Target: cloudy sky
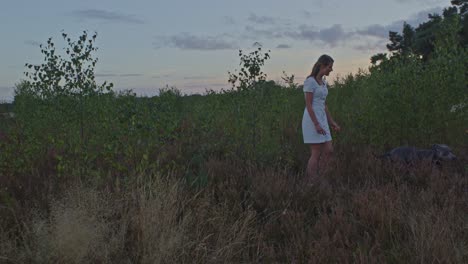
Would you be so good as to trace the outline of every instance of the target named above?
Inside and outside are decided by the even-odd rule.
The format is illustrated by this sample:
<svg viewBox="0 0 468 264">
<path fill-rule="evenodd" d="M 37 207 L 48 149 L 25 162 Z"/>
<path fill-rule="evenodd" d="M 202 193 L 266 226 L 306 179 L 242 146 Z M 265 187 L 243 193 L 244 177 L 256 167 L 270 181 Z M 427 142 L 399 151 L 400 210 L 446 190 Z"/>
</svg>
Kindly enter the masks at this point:
<svg viewBox="0 0 468 264">
<path fill-rule="evenodd" d="M 284 70 L 288 75 L 295 74 L 297 82 L 302 82 L 317 58 L 324 53 L 331 55 L 335 60 L 334 71 L 329 78 L 330 80 L 368 67 L 370 55 L 385 51 L 389 30 L 400 31 L 404 21 L 414 26 L 426 20 L 429 13 L 440 13 L 444 7 L 450 6 L 449 0 L 274 0 L 238 0 L 234 1 L 216 0 L 82 0 L 78 1 L 60 0 L 3 0 L 0 12 L 0 33 L 2 37 L 0 52 L 0 101 L 11 101 L 15 84 L 24 79 L 25 63 L 40 64 L 42 59 L 39 45 L 51 37 L 60 49 L 66 46 L 61 37 L 62 30 L 76 39 L 83 30 L 98 33 L 97 44 L 99 49 L 96 55 L 99 59 L 95 72 L 100 83 L 106 80 L 114 83 L 116 90 L 133 89 L 137 94 L 151 96 L 167 85 L 176 87 L 184 93 L 202 93 L 207 89 L 217 90 L 228 87 L 228 72 L 239 68 L 238 50 L 253 51 L 253 43 L 258 42 L 271 51 L 264 70 L 270 79 L 280 81 Z"/>
</svg>

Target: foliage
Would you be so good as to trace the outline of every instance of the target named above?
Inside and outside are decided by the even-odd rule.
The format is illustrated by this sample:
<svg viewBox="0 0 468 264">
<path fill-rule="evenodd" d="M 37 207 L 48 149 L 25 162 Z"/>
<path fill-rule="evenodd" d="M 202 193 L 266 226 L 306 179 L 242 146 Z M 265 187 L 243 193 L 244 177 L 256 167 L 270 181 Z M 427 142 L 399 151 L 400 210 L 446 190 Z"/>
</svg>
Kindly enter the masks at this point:
<svg viewBox="0 0 468 264">
<path fill-rule="evenodd" d="M 456 35 L 457 21 L 446 20 L 444 27 L 447 31 L 443 34 L 437 35 L 435 42 L 435 50 L 427 62 L 416 57 L 409 57 L 395 56 L 371 67 L 369 72 L 362 72 L 356 75 L 341 79 L 336 82 L 334 91 L 330 96 L 330 108 L 349 130 L 340 139 L 349 142 L 368 142 L 375 146 L 391 146 L 408 144 L 421 146 L 437 142 L 444 142 L 448 144 L 457 144 L 464 141 L 466 121 L 468 120 L 467 112 L 462 109 L 452 111 L 454 105 L 467 105 L 467 62 L 468 55 L 466 49 L 458 45 Z"/>
<path fill-rule="evenodd" d="M 229 76 L 228 82 L 231 83 L 233 89 L 242 90 L 251 89 L 255 84 L 260 83 L 266 80 L 267 75 L 262 72 L 261 68 L 264 64 L 267 59 L 271 58 L 269 54 L 270 50 L 262 54 L 262 46 L 256 42 L 255 46 L 258 46 L 257 50 L 253 51 L 248 54 L 243 54 L 243 50 L 239 50 L 240 64 L 241 68 L 237 74 L 228 72 Z"/>
<path fill-rule="evenodd" d="M 376 146 L 388 146 L 406 144 L 422 145 L 431 142 L 443 142 L 455 144 L 463 140 L 465 127 L 468 117 L 465 110 L 461 108 L 454 110 L 454 106 L 466 106 L 468 101 L 467 94 L 467 69 L 468 61 L 467 51 L 463 38 L 463 13 L 455 7 L 451 7 L 444 10 L 443 16 L 435 14 L 429 15 L 429 21 L 423 23 L 414 29 L 406 23 L 403 27 L 403 36 L 395 32 L 390 32 L 389 37 L 390 42 L 387 47 L 391 54 L 380 53 L 371 57 L 372 66 L 365 72 L 339 80 L 335 84 L 337 91 L 331 96 L 337 112 L 346 111 L 346 116 L 341 115 L 345 122 L 355 120 L 351 128 L 356 133 L 347 133 L 349 140 L 366 140 Z M 358 131 L 369 131 L 359 135 Z M 350 112 L 351 105 L 356 109 Z"/>
<path fill-rule="evenodd" d="M 336 162 L 325 177 L 330 183 L 313 190 L 302 189 L 301 179 L 309 154 L 302 141 L 300 126 L 304 104 L 303 88 L 294 82 L 294 76 L 284 75 L 285 86 L 267 80 L 261 68 L 269 57 L 259 49 L 247 55 L 240 53 L 242 69 L 238 75 L 230 74 L 230 81 L 234 89 L 220 92 L 209 91 L 202 96 L 185 96 L 174 87 L 161 89 L 156 97 L 138 97 L 131 91 L 108 93 L 93 84 L 92 74 L 82 83 L 74 79 L 55 79 L 73 71 L 59 71 L 58 56 L 45 55 L 50 61 L 36 71 L 38 79 L 18 84 L 13 110 L 16 115 L 0 133 L 0 209 L 3 216 L 0 220 L 0 258 L 20 262 L 68 262 L 72 261 L 105 262 L 300 262 L 430 262 L 465 263 L 468 257 L 463 226 L 467 217 L 461 213 L 466 203 L 466 148 L 468 53 L 459 36 L 464 21 L 454 16 L 440 20 L 440 31 L 431 33 L 433 39 L 430 54 L 422 59 L 415 51 L 413 42 L 404 42 L 392 55 L 378 54 L 369 70 L 337 79 L 330 89 L 327 104 L 333 116 L 342 127 L 342 132 L 333 134 Z M 415 172 L 393 170 L 375 161 L 374 155 L 393 146 L 407 144 L 426 147 L 434 143 L 445 143 L 453 147 L 461 161 L 436 173 L 426 166 Z M 54 74 L 51 65 L 58 65 Z M 77 191 L 68 186 L 78 185 Z"/>
<path fill-rule="evenodd" d="M 26 63 L 27 71 L 24 75 L 29 78 L 18 84 L 15 93 L 15 110 L 18 122 L 23 132 L 21 136 L 27 150 L 28 155 L 37 155 L 57 148 L 61 149 L 66 147 L 73 160 L 61 159 L 60 170 L 67 166 L 80 169 L 80 175 L 85 174 L 87 170 L 94 155 L 88 151 L 95 143 L 91 133 L 96 133 L 96 128 L 101 120 L 109 113 L 106 107 L 108 99 L 113 96 L 111 91 L 112 83 L 98 85 L 95 80 L 94 70 L 98 59 L 93 57 L 98 48 L 94 45 L 97 33 L 90 37 L 85 30 L 77 40 L 73 41 L 66 33 L 62 33 L 62 37 L 68 46 L 63 49 L 65 54 L 60 54 L 54 42 L 49 38 L 46 45 L 40 45 L 41 52 L 44 56 L 44 63 L 37 65 Z M 40 146 L 39 142 L 47 142 L 46 146 Z"/>
<path fill-rule="evenodd" d="M 299 87 L 299 84 L 295 82 L 295 76 L 293 73 L 290 77 L 284 70 L 283 72 L 283 76 L 281 77 L 284 82 L 287 86 L 288 87 L 292 89 L 295 89 Z"/>
<path fill-rule="evenodd" d="M 405 57 L 414 56 L 421 58 L 424 62 L 428 60 L 435 50 L 435 41 L 439 35 L 448 33 L 453 36 L 456 35 L 456 43 L 453 45 L 465 47 L 468 43 L 468 3 L 465 1 L 452 1 L 452 6 L 444 9 L 442 15 L 436 14 L 429 14 L 428 16 L 429 20 L 422 23 L 417 27 L 415 29 L 405 22 L 403 26 L 402 34 L 394 31 L 389 31 L 389 44 L 387 44 L 387 48 L 391 55 L 395 57 L 401 56 Z M 449 31 L 445 26 L 449 23 L 454 23 L 453 20 L 457 20 L 458 27 L 451 27 Z M 379 58 L 374 56 L 374 59 Z"/>
<path fill-rule="evenodd" d="M 30 81 L 26 81 L 27 85 L 24 86 L 23 89 L 30 89 L 29 93 L 43 99 L 49 99 L 56 96 L 71 95 L 79 95 L 84 96 L 101 93 L 105 91 L 110 91 L 113 85 L 105 82 L 101 85 L 97 85 L 95 81 L 94 70 L 98 59 L 92 57 L 93 52 L 98 51 L 94 44 L 97 36 L 97 32 L 90 38 L 85 30 L 77 41 L 73 41 L 66 33 L 62 33 L 62 37 L 67 43 L 68 47 L 65 48 L 66 57 L 57 53 L 55 44 L 50 37 L 47 41 L 47 45 L 40 45 L 41 52 L 44 56 L 45 63 L 39 65 L 35 65 L 28 63 L 24 64 L 27 68 L 33 70 L 32 72 L 25 72 L 25 76 L 30 78 Z M 27 92 L 22 89 L 16 92 Z"/>
</svg>

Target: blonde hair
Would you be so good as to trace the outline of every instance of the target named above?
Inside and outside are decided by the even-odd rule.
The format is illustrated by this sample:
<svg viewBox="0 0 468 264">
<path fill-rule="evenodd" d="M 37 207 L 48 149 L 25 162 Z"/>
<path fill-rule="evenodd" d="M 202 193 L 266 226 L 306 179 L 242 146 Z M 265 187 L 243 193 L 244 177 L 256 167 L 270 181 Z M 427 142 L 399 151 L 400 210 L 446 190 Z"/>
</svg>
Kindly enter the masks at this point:
<svg viewBox="0 0 468 264">
<path fill-rule="evenodd" d="M 314 65 L 310 74 L 307 78 L 312 77 L 316 78 L 321 68 L 321 66 L 327 66 L 333 63 L 335 61 L 328 55 L 324 54 L 320 56 L 317 61 Z"/>
</svg>

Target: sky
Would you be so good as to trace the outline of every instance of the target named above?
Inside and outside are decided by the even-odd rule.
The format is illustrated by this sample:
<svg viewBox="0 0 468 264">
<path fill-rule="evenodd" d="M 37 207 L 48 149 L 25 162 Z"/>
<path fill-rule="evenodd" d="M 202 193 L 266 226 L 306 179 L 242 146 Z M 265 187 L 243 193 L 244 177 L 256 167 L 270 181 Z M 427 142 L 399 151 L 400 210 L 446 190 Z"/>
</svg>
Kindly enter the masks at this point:
<svg viewBox="0 0 468 264">
<path fill-rule="evenodd" d="M 76 40 L 85 29 L 91 33 L 97 32 L 96 46 L 100 49 L 93 55 L 99 59 L 95 72 L 97 83 L 112 82 L 116 91 L 132 89 L 139 96 L 153 96 L 163 87 L 175 87 L 185 94 L 204 93 L 207 89 L 218 90 L 229 88 L 228 73 L 240 69 L 239 48 L 246 53 L 255 50 L 254 43 L 259 42 L 265 51 L 270 50 L 270 57 L 263 68 L 268 80 L 281 82 L 285 72 L 289 76 L 294 75 L 296 83 L 301 83 L 311 70 L 312 66 L 321 54 L 327 54 L 335 58 L 334 70 L 329 77 L 329 82 L 368 67 L 371 55 L 386 51 L 389 30 L 401 32 L 404 22 L 416 27 L 427 19 L 428 14 L 441 13 L 444 8 L 450 6 L 450 0 L 281 0 L 238 0 L 234 1 L 216 0 L 82 0 L 78 1 L 60 0 L 1 0 L 0 15 L 0 102 L 13 100 L 15 85 L 27 78 L 24 74 L 25 63 L 40 64 L 43 59 L 39 45 L 51 37 L 60 52 L 66 45 L 61 36 L 63 31 Z"/>
</svg>

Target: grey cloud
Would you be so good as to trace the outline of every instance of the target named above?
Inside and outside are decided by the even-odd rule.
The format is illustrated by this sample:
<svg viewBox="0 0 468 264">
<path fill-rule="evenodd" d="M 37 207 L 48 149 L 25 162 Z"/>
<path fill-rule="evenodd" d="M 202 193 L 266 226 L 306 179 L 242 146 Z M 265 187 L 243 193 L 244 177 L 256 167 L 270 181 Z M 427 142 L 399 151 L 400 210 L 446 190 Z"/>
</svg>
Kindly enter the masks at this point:
<svg viewBox="0 0 468 264">
<path fill-rule="evenodd" d="M 283 28 L 285 27 L 289 27 L 294 24 L 294 20 L 290 19 L 281 18 L 281 17 L 261 16 L 257 15 L 251 12 L 247 19 L 247 21 L 254 25 L 274 26 Z"/>
<path fill-rule="evenodd" d="M 420 24 L 428 20 L 428 15 L 436 13 L 441 14 L 443 9 L 443 8 L 438 7 L 436 8 L 432 8 L 418 13 L 405 20 L 399 20 L 392 23 L 388 25 L 379 25 L 377 24 L 371 25 L 363 29 L 355 31 L 355 34 L 360 35 L 367 36 L 371 36 L 381 38 L 388 38 L 389 31 L 402 32 L 404 22 L 414 27 L 416 27 Z"/>
<path fill-rule="evenodd" d="M 336 24 L 331 27 L 319 31 L 319 38 L 323 41 L 333 46 L 337 45 L 340 41 L 345 39 L 350 35 L 344 31 L 341 25 Z"/>
<path fill-rule="evenodd" d="M 130 15 L 121 14 L 104 10 L 92 9 L 87 9 L 83 10 L 77 10 L 73 12 L 73 15 L 80 18 L 89 19 L 103 20 L 108 21 L 114 21 L 128 23 L 139 24 L 143 24 L 144 20 L 135 17 Z"/>
<path fill-rule="evenodd" d="M 291 38 L 301 40 L 315 41 L 317 40 L 322 41 L 332 46 L 336 46 L 340 42 L 344 40 L 350 36 L 350 33 L 345 32 L 342 26 L 338 24 L 335 24 L 328 28 L 318 30 L 312 27 L 304 25 L 300 26 L 296 32 L 288 32 L 284 34 Z"/>
<path fill-rule="evenodd" d="M 118 76 L 123 77 L 138 77 L 143 76 L 143 74 L 129 73 L 127 74 L 121 74 Z"/>
<path fill-rule="evenodd" d="M 285 33 L 283 32 L 288 32 L 288 31 L 275 28 L 263 29 L 258 29 L 252 26 L 246 26 L 245 29 L 248 34 L 245 37 L 253 38 L 258 39 L 259 37 L 272 38 L 281 38 L 285 37 Z"/>
<path fill-rule="evenodd" d="M 350 33 L 345 32 L 342 26 L 338 24 L 335 24 L 330 27 L 322 29 L 317 29 L 313 27 L 305 25 L 297 26 L 296 28 L 288 27 L 282 27 L 278 26 L 265 29 L 261 29 L 251 26 L 246 26 L 245 29 L 247 33 L 247 37 L 252 38 L 258 39 L 262 37 L 272 39 L 281 39 L 288 38 L 296 40 L 322 41 L 332 46 L 336 46 L 339 42 L 349 37 Z"/>
<path fill-rule="evenodd" d="M 164 46 L 169 47 L 173 47 L 186 50 L 215 50 L 236 49 L 237 45 L 233 41 L 229 40 L 226 35 L 212 36 L 196 36 L 189 33 L 182 33 L 177 35 L 162 37 L 158 37 L 156 41 L 153 43 L 155 48 L 160 48 Z"/>
<path fill-rule="evenodd" d="M 386 26 L 375 24 L 371 25 L 366 27 L 366 28 L 359 30 L 356 31 L 357 36 L 358 35 L 371 36 L 382 38 L 384 38 L 388 36 L 389 29 L 390 30 L 395 31 L 395 28 L 391 26 L 388 25 Z"/>
<path fill-rule="evenodd" d="M 110 73 L 102 73 L 100 74 L 95 74 L 95 77 L 138 77 L 143 76 L 143 74 L 129 73 L 120 74 Z"/>
<path fill-rule="evenodd" d="M 163 74 L 161 75 L 155 75 L 151 77 L 154 79 L 158 79 L 171 77 L 171 74 Z"/>
<path fill-rule="evenodd" d="M 384 48 L 386 40 L 381 39 L 377 41 L 369 41 L 363 44 L 353 46 L 354 49 L 356 50 L 365 52 L 378 50 Z"/>
<path fill-rule="evenodd" d="M 231 25 L 237 24 L 236 23 L 236 22 L 234 18 L 230 16 L 224 16 L 223 19 L 224 24 Z"/>
<path fill-rule="evenodd" d="M 320 29 L 309 25 L 300 25 L 290 26 L 290 20 L 268 17 L 263 17 L 251 14 L 248 20 L 257 24 L 249 25 L 244 28 L 244 33 L 237 36 L 232 36 L 227 34 L 223 34 L 214 36 L 201 36 L 188 33 L 182 33 L 170 36 L 158 36 L 153 44 L 155 48 L 167 47 L 171 47 L 188 50 L 211 50 L 238 49 L 237 40 L 240 39 L 246 40 L 261 41 L 265 39 L 278 40 L 291 40 L 320 41 L 332 47 L 342 44 L 349 40 L 355 40 L 361 38 L 368 41 L 366 45 L 354 46 L 358 50 L 364 50 L 377 47 L 380 45 L 385 45 L 384 41 L 388 40 L 388 31 L 401 31 L 403 26 L 404 21 L 415 27 L 428 19 L 428 14 L 441 13 L 442 8 L 433 8 L 417 13 L 405 20 L 399 20 L 386 25 L 373 24 L 361 29 L 353 30 L 345 30 L 342 25 L 336 24 L 329 27 Z M 288 44 L 277 45 L 277 48 L 289 48 Z M 305 16 L 311 13 L 304 11 Z"/>
<path fill-rule="evenodd" d="M 119 75 L 116 74 L 95 74 L 95 77 L 115 77 Z"/>
<path fill-rule="evenodd" d="M 304 19 L 306 19 L 308 21 L 314 18 L 314 16 L 315 16 L 319 15 L 319 11 L 315 10 L 311 12 L 306 10 L 302 10 L 300 16 Z"/>
<path fill-rule="evenodd" d="M 252 13 L 251 13 L 248 18 L 248 21 L 258 24 L 275 24 L 277 19 L 273 17 L 263 16 L 257 16 L 256 14 Z"/>
<path fill-rule="evenodd" d="M 187 80 L 204 80 L 212 78 L 213 77 L 205 76 L 187 76 L 182 79 Z"/>
<path fill-rule="evenodd" d="M 338 5 L 340 4 L 340 0 L 311 0 L 313 1 L 309 1 L 307 5 L 302 7 L 306 8 L 318 10 L 319 11 L 315 11 L 312 13 L 317 13 L 321 10 L 328 8 L 334 8 Z M 304 11 L 306 12 L 310 14 L 308 11 Z"/>
<path fill-rule="evenodd" d="M 39 47 L 41 44 L 40 42 L 32 40 L 26 40 L 24 43 L 28 45 L 35 46 L 35 47 Z"/>
<path fill-rule="evenodd" d="M 305 11 L 305 10 L 301 12 L 302 16 L 306 18 L 310 18 L 312 15 L 312 13 L 308 11 Z"/>
<path fill-rule="evenodd" d="M 403 22 L 406 21 L 406 22 L 414 27 L 416 27 L 420 24 L 428 20 L 428 15 L 431 14 L 437 13 L 438 14 L 442 14 L 444 8 L 440 7 L 436 7 L 423 11 L 419 12 L 408 19 L 407 20 L 403 20 L 397 21 L 390 25 L 395 27 L 399 25 L 400 26 L 399 30 L 401 30 L 403 26 Z"/>
<path fill-rule="evenodd" d="M 297 28 L 299 29 L 288 31 L 290 32 L 285 32 L 285 35 L 290 38 L 294 39 L 305 40 L 314 40 L 318 39 L 318 32 L 315 28 L 306 26 L 307 25 L 302 25 Z"/>
<path fill-rule="evenodd" d="M 419 2 L 427 4 L 431 4 L 439 2 L 438 0 L 394 0 L 395 2 L 402 3 L 415 2 Z"/>
<path fill-rule="evenodd" d="M 389 31 L 394 31 L 401 32 L 404 22 L 416 27 L 420 24 L 428 20 L 428 14 L 441 13 L 442 8 L 432 8 L 427 10 L 417 13 L 405 20 L 399 20 L 386 25 L 373 24 L 361 29 L 355 30 L 345 30 L 342 25 L 338 24 L 333 25 L 327 28 L 318 29 L 312 26 L 306 25 L 302 25 L 293 27 L 276 25 L 271 26 L 267 28 L 259 28 L 255 26 L 249 26 L 245 27 L 246 37 L 253 39 L 267 38 L 270 39 L 287 39 L 313 41 L 321 41 L 333 47 L 336 46 L 345 41 L 363 37 L 370 37 L 377 38 L 377 41 L 368 43 L 360 46 L 355 46 L 356 49 L 361 50 L 365 50 L 371 48 L 375 48 L 381 45 L 385 45 L 382 40 L 387 40 Z M 304 14 L 311 14 L 304 10 Z"/>
<path fill-rule="evenodd" d="M 337 1 L 325 0 L 317 0 L 315 1 L 318 6 L 318 7 L 323 8 L 324 8 L 331 5 L 332 6 L 336 6 L 335 3 Z"/>
<path fill-rule="evenodd" d="M 286 44 L 280 44 L 275 48 L 282 49 L 287 49 L 291 48 L 291 46 Z"/>
</svg>

